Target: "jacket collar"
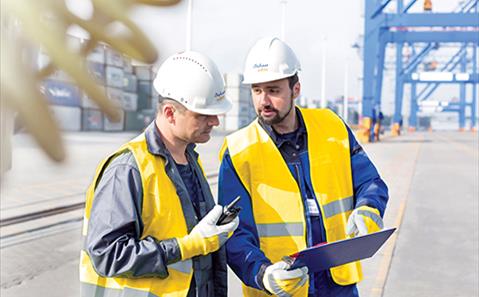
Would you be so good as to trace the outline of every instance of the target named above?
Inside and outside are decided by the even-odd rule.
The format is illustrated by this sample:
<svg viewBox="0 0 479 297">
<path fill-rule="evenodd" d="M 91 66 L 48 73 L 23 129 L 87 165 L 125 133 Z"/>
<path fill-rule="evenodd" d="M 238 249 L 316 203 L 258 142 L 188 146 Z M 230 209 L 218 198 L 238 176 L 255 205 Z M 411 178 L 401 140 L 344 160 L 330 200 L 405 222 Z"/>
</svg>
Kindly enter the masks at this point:
<svg viewBox="0 0 479 297">
<path fill-rule="evenodd" d="M 148 150 L 151 154 L 159 156 L 166 158 L 171 155 L 162 140 L 161 135 L 155 121 L 153 121 L 145 130 L 145 136 Z M 192 143 L 187 146 L 186 152 L 192 156 L 196 159 L 198 156 L 197 152 L 194 150 L 197 145 Z"/>
<path fill-rule="evenodd" d="M 275 131 L 274 130 L 272 126 L 265 123 L 258 116 L 258 121 L 260 125 L 267 133 L 273 141 L 277 146 L 281 146 L 283 144 L 284 140 L 285 139 L 281 139 L 280 134 Z M 298 124 L 298 128 L 296 131 L 296 138 L 297 140 L 299 136 L 306 134 L 306 130 L 303 118 L 299 109 L 299 108 L 295 107 L 295 110 L 299 125 Z"/>
</svg>

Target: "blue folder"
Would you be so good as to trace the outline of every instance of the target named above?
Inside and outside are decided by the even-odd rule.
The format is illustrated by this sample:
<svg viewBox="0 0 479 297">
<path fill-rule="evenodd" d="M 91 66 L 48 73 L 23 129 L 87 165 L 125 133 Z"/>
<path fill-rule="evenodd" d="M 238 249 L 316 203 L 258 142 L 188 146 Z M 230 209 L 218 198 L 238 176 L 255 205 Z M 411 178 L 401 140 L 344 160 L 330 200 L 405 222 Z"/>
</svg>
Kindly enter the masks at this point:
<svg viewBox="0 0 479 297">
<path fill-rule="evenodd" d="M 309 272 L 316 272 L 328 269 L 337 266 L 363 259 L 372 257 L 392 234 L 396 229 L 395 227 L 366 235 L 338 241 L 315 246 L 308 248 L 290 256 L 289 261 L 292 264 L 290 270 L 304 266 L 308 266 Z"/>
</svg>

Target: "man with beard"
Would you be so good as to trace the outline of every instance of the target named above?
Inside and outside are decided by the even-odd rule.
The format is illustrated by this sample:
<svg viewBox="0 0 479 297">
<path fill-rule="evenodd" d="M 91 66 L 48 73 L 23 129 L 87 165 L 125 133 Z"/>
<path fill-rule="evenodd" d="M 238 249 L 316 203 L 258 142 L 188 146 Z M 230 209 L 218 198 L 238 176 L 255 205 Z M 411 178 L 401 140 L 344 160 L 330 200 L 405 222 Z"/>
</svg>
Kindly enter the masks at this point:
<svg viewBox="0 0 479 297">
<path fill-rule="evenodd" d="M 214 63 L 208 57 L 196 52 L 185 52 L 169 57 L 162 65 L 153 84 L 159 95 L 156 119 L 138 136 L 121 147 L 100 164 L 87 194 L 83 232 L 85 243 L 81 255 L 80 268 L 81 296 L 148 296 L 227 297 L 227 276 L 225 252 L 222 246 L 238 225 L 238 217 L 229 223 L 217 226 L 217 222 L 223 212 L 222 207 L 215 204 L 198 156 L 195 150 L 195 144 L 209 141 L 212 128 L 219 125 L 218 115 L 226 112 L 232 107 L 225 95 L 225 88 L 222 76 Z"/>
<path fill-rule="evenodd" d="M 358 296 L 356 285 L 362 278 L 360 263 L 355 262 L 332 268 L 327 271 L 308 273 L 306 266 L 288 271 L 289 265 L 282 258 L 320 243 L 337 241 L 352 236 L 379 231 L 382 227 L 382 219 L 388 198 L 387 187 L 349 128 L 338 116 L 328 109 L 306 109 L 295 106 L 294 101 L 300 94 L 301 86 L 298 78 L 299 62 L 291 48 L 278 38 L 265 38 L 258 41 L 250 50 L 246 60 L 243 83 L 251 85 L 252 99 L 258 118 L 246 127 L 226 137 L 221 153 L 221 163 L 219 177 L 219 202 L 224 205 L 230 202 L 232 197 L 241 196 L 240 226 L 226 244 L 228 264 L 244 283 L 243 292 L 245 296 L 268 296 L 268 293 L 280 296 Z"/>
</svg>

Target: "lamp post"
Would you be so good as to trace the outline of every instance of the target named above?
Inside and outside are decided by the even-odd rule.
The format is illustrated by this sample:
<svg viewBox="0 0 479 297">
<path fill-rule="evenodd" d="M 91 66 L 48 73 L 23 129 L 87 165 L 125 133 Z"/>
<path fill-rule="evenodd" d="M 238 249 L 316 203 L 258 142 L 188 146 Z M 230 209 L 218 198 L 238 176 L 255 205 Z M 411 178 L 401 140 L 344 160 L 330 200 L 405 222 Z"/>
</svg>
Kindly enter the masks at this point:
<svg viewBox="0 0 479 297">
<path fill-rule="evenodd" d="M 282 41 L 286 42 L 285 36 L 285 32 L 286 12 L 286 8 L 287 0 L 280 0 L 281 8 L 282 12 L 281 23 L 281 33 L 280 37 Z"/>
<path fill-rule="evenodd" d="M 348 93 L 349 73 L 349 62 L 347 58 L 345 63 L 344 82 L 344 89 L 343 108 L 343 118 L 346 123 L 348 122 Z"/>
<path fill-rule="evenodd" d="M 186 29 L 186 45 L 185 50 L 187 51 L 191 50 L 192 36 L 192 4 L 193 0 L 188 0 L 187 9 Z"/>
<path fill-rule="evenodd" d="M 323 37 L 322 55 L 321 70 L 321 96 L 320 107 L 322 108 L 326 108 L 327 106 L 326 91 L 325 93 L 326 83 L 326 79 L 325 75 L 326 71 L 326 57 L 327 41 L 326 37 Z"/>
</svg>

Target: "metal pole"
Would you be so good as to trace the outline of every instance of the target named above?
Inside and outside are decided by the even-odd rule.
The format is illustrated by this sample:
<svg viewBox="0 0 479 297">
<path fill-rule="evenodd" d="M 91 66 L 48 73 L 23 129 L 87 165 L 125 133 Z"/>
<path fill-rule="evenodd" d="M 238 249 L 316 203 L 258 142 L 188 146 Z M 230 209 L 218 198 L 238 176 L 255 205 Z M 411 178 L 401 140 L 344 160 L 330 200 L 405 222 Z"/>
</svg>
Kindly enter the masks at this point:
<svg viewBox="0 0 479 297">
<path fill-rule="evenodd" d="M 362 117 L 361 122 L 361 128 L 358 134 L 359 140 L 363 142 L 370 142 L 371 140 L 370 136 L 373 126 L 372 127 L 373 110 L 375 101 L 374 87 L 377 82 L 376 71 L 379 67 L 377 58 L 380 40 L 380 28 L 381 18 L 371 18 L 372 14 L 380 4 L 380 0 L 370 1 L 364 1 L 364 30 L 363 73 L 361 103 L 361 113 Z"/>
<path fill-rule="evenodd" d="M 280 37 L 282 41 L 286 42 L 285 34 L 285 30 L 286 24 L 285 25 L 286 19 L 286 8 L 287 0 L 281 0 L 280 2 L 282 10 L 281 25 L 281 35 Z"/>
<path fill-rule="evenodd" d="M 478 112 L 477 108 L 478 104 L 477 91 L 478 82 L 472 84 L 472 91 L 471 112 L 471 130 L 473 131 L 477 131 L 477 112 Z M 472 64 L 473 70 L 472 72 L 475 78 L 478 72 L 477 63 L 477 43 L 473 43 L 472 46 Z M 479 2 L 478 4 L 476 0 L 475 9 L 475 10 L 476 15 L 479 11 Z"/>
<path fill-rule="evenodd" d="M 362 119 L 363 115 L 362 110 L 363 112 L 363 98 L 362 96 L 363 92 L 362 87 L 363 87 L 363 83 L 362 81 L 363 79 L 360 75 L 357 79 L 358 83 L 357 92 L 357 97 L 358 106 L 357 104 L 358 120 L 358 124 L 361 124 Z"/>
<path fill-rule="evenodd" d="M 348 122 L 348 88 L 349 68 L 349 62 L 347 58 L 346 60 L 345 66 L 344 81 L 344 89 L 343 108 L 343 118 L 346 123 Z"/>
<path fill-rule="evenodd" d="M 417 83 L 413 82 L 412 84 L 411 82 L 411 86 L 410 93 L 411 91 L 410 106 L 410 112 L 409 119 L 408 128 L 409 132 L 416 131 L 418 125 L 417 118 L 418 105 L 417 100 Z"/>
<path fill-rule="evenodd" d="M 462 83 L 459 84 L 459 128 L 460 132 L 465 130 L 465 126 L 466 116 L 465 114 L 466 110 L 466 84 L 462 82 Z M 461 62 L 460 68 L 462 73 L 465 73 L 467 68 L 467 51 L 464 51 L 464 52 L 461 58 Z"/>
<path fill-rule="evenodd" d="M 392 135 L 397 137 L 400 133 L 402 121 L 402 108 L 403 98 L 404 84 L 402 75 L 403 71 L 402 51 L 403 51 L 404 42 L 397 42 L 396 45 L 396 54 L 395 87 L 395 109 L 393 119 Z M 397 13 L 398 15 L 402 14 L 403 8 L 403 0 L 398 0 L 397 5 Z"/>
<path fill-rule="evenodd" d="M 191 50 L 192 36 L 192 1 L 194 0 L 188 0 L 187 12 L 186 27 L 186 46 L 185 50 L 187 51 Z"/>
<path fill-rule="evenodd" d="M 322 108 L 326 108 L 327 106 L 327 102 L 325 89 L 326 81 L 325 77 L 326 69 L 326 50 L 327 46 L 326 39 L 324 36 L 323 41 L 322 57 L 321 72 L 321 98 L 320 107 Z"/>
<path fill-rule="evenodd" d="M 477 100 L 478 102 L 477 93 L 477 89 L 478 83 L 476 82 L 472 84 L 472 91 L 471 112 L 471 130 L 473 131 L 477 131 L 477 105 L 478 107 Z M 472 72 L 475 77 L 477 77 L 478 70 L 477 67 L 477 44 L 473 44 L 472 51 L 473 56 L 472 61 L 473 68 L 473 72 Z"/>
<path fill-rule="evenodd" d="M 401 73 L 403 67 L 402 58 L 403 43 L 396 43 L 396 62 L 395 93 L 395 107 L 393 119 L 392 135 L 397 137 L 400 133 L 402 121 L 402 109 L 404 85 L 403 80 Z"/>
<path fill-rule="evenodd" d="M 410 102 L 410 112 L 409 117 L 408 130 L 411 132 L 416 131 L 417 127 L 418 127 L 417 114 L 418 110 L 417 93 L 417 84 L 418 83 L 414 82 L 410 84 L 410 97 L 411 95 Z M 411 73 L 412 71 L 416 72 L 417 70 L 417 65 L 418 63 L 413 62 L 408 64 L 413 66 L 411 69 Z M 416 58 L 417 57 L 414 44 L 412 46 L 411 44 L 413 54 Z M 426 48 L 430 47 L 428 45 Z"/>
</svg>

